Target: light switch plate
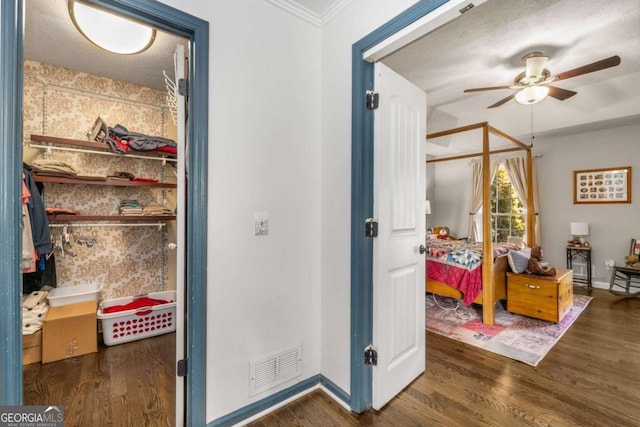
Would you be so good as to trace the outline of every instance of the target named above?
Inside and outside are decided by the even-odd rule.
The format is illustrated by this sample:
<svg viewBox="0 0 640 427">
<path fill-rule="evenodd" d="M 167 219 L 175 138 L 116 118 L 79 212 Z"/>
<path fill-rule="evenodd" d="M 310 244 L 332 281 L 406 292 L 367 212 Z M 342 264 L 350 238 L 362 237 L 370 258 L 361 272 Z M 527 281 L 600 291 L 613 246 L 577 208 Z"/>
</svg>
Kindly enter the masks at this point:
<svg viewBox="0 0 640 427">
<path fill-rule="evenodd" d="M 264 236 L 268 235 L 269 231 L 269 227 L 268 212 L 254 212 L 254 222 L 255 236 Z"/>
</svg>

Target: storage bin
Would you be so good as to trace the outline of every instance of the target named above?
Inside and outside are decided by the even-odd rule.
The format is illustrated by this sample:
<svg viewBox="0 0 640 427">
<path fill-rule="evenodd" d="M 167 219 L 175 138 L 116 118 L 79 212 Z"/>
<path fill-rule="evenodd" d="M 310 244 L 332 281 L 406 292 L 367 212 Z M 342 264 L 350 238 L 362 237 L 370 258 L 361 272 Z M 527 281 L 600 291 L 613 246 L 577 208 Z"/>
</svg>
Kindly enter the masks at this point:
<svg viewBox="0 0 640 427">
<path fill-rule="evenodd" d="M 48 293 L 48 299 L 50 307 L 54 307 L 92 301 L 99 301 L 99 294 L 102 288 L 99 284 L 85 284 L 83 285 L 71 286 L 55 288 Z"/>
<path fill-rule="evenodd" d="M 175 331 L 176 327 L 176 291 L 165 291 L 129 297 L 112 299 L 101 302 L 98 311 L 97 317 L 101 322 L 104 345 L 110 346 L 159 335 Z M 103 312 L 108 308 L 127 305 L 142 297 L 170 301 L 166 303 L 111 313 Z"/>
</svg>

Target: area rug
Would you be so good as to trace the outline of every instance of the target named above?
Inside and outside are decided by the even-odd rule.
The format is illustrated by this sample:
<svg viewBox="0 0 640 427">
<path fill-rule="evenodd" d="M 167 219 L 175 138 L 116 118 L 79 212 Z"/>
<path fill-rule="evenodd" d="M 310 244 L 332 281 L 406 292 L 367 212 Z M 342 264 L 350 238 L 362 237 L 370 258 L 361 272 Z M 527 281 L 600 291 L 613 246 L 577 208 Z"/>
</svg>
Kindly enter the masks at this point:
<svg viewBox="0 0 640 427">
<path fill-rule="evenodd" d="M 478 305 L 467 306 L 455 299 L 437 296 L 435 302 L 432 294 L 427 294 L 425 299 L 426 305 L 426 329 L 430 331 L 503 356 L 517 360 L 536 367 L 544 357 L 559 340 L 592 300 L 591 296 L 575 295 L 572 308 L 559 323 L 555 323 L 536 319 L 507 312 L 501 303 L 496 304 L 495 313 L 495 326 L 484 325 L 481 320 L 482 307 Z"/>
</svg>

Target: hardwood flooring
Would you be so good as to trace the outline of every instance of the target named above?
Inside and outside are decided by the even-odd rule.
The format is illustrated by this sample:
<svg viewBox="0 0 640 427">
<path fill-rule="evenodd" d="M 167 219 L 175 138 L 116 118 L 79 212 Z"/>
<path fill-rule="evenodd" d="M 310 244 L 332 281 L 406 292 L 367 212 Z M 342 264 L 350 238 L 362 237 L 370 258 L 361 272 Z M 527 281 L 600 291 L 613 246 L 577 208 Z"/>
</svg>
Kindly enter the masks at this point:
<svg viewBox="0 0 640 427">
<path fill-rule="evenodd" d="M 536 368 L 430 333 L 426 335 L 426 371 L 380 411 L 369 410 L 359 415 L 348 412 L 321 391 L 316 391 L 250 424 L 254 427 L 279 426 L 471 426 L 640 426 L 640 298 L 622 299 L 604 290 L 593 289 L 594 300 Z M 585 293 L 582 288 L 576 288 L 575 293 Z"/>
<path fill-rule="evenodd" d="M 109 347 L 100 346 L 100 352 L 46 364 L 34 363 L 23 367 L 23 405 L 64 405 L 66 427 L 105 426 L 173 426 L 175 422 L 175 333 L 163 335 Z"/>
<path fill-rule="evenodd" d="M 315 391 L 248 425 L 253 427 L 278 426 L 507 426 L 640 426 L 640 298 L 624 299 L 595 288 L 592 302 L 537 368 L 477 349 L 435 334 L 427 333 L 426 371 L 380 411 L 369 410 L 362 414 L 350 413 L 321 391 Z M 174 424 L 174 392 L 175 334 L 167 335 L 101 349 L 99 353 L 43 365 L 37 363 L 24 367 L 24 405 L 64 404 L 66 426 L 168 426 Z M 575 293 L 584 293 L 583 288 L 576 288 Z"/>
</svg>

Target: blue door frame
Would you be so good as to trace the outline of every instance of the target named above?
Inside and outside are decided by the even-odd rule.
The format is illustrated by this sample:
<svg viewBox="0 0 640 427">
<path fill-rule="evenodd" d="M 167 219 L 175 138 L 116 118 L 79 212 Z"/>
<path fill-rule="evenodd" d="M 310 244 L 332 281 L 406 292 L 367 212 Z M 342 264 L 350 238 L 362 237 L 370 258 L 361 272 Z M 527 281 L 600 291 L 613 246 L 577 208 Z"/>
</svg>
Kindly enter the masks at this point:
<svg viewBox="0 0 640 427">
<path fill-rule="evenodd" d="M 188 358 L 186 383 L 185 426 L 202 426 L 206 424 L 206 331 L 207 189 L 208 135 L 208 82 L 209 30 L 207 22 L 161 3 L 147 0 L 85 0 L 85 1 L 136 19 L 165 31 L 190 40 L 190 61 L 189 76 L 190 84 L 188 133 L 190 142 L 187 161 L 190 175 L 187 181 L 187 253 L 185 274 L 187 293 L 186 304 L 187 310 L 186 353 Z M 21 290 L 21 271 L 20 266 L 21 242 L 20 231 L 21 215 L 20 202 L 21 198 L 22 156 L 23 24 L 24 6 L 22 0 L 1 0 L 0 5 L 0 405 L 20 405 L 22 401 L 22 379 Z"/>
<path fill-rule="evenodd" d="M 444 4 L 448 0 L 422 0 L 352 45 L 352 150 L 351 223 L 351 351 L 350 406 L 353 411 L 359 413 L 371 407 L 372 397 L 372 367 L 364 364 L 364 348 L 372 344 L 373 326 L 373 286 L 372 282 L 373 252 L 373 241 L 365 237 L 364 228 L 366 219 L 373 216 L 373 111 L 367 109 L 365 103 L 365 91 L 374 89 L 373 64 L 363 60 L 364 53 L 386 39 Z"/>
</svg>

